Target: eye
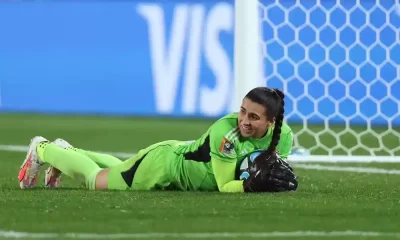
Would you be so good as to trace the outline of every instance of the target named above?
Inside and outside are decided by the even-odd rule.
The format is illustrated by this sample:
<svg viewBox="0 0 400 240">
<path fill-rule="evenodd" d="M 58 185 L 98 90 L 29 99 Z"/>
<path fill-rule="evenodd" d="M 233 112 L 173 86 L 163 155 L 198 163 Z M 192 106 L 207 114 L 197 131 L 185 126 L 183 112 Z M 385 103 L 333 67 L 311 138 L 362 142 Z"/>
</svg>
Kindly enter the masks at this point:
<svg viewBox="0 0 400 240">
<path fill-rule="evenodd" d="M 253 114 L 251 114 L 250 117 L 252 120 L 259 120 L 259 117 L 257 115 Z"/>
</svg>

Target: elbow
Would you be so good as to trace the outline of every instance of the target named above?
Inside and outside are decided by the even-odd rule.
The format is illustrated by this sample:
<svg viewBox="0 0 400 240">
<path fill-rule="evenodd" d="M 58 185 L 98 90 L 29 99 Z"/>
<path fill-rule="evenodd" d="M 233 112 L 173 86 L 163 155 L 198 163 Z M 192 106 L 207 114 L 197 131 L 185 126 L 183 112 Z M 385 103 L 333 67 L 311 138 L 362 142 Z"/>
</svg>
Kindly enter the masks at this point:
<svg viewBox="0 0 400 240">
<path fill-rule="evenodd" d="M 233 181 L 231 182 L 223 185 L 219 185 L 218 188 L 219 192 L 224 193 L 235 193 L 244 192 L 243 183 L 243 181 Z"/>
<path fill-rule="evenodd" d="M 218 189 L 219 192 L 224 193 L 229 192 L 226 187 L 222 186 L 219 186 Z"/>
</svg>

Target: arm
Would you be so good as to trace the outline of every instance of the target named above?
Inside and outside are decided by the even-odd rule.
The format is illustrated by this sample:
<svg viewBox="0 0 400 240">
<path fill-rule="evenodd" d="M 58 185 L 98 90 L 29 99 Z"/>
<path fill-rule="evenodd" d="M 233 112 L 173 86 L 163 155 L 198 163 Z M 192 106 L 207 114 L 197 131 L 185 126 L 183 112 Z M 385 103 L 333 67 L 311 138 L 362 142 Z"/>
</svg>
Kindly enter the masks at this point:
<svg viewBox="0 0 400 240">
<path fill-rule="evenodd" d="M 210 141 L 210 151 L 211 163 L 214 175 L 216 181 L 220 192 L 244 192 L 243 185 L 243 181 L 239 180 L 235 180 L 235 175 L 237 163 L 236 145 L 235 134 L 235 126 L 224 121 L 219 121 L 212 126 L 209 133 Z"/>
<path fill-rule="evenodd" d="M 236 163 L 234 162 L 227 162 L 216 158 L 212 158 L 212 165 L 214 173 L 215 178 L 220 192 L 244 192 L 243 184 L 243 180 L 233 180 L 235 177 Z"/>
</svg>

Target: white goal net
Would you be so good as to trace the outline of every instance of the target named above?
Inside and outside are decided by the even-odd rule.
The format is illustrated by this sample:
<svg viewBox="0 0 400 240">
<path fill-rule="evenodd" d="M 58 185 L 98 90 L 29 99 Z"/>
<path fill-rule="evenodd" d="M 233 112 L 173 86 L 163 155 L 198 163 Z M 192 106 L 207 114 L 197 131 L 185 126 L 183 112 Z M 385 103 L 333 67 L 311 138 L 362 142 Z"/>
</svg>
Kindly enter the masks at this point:
<svg viewBox="0 0 400 240">
<path fill-rule="evenodd" d="M 262 35 L 262 44 L 265 82 L 267 86 L 282 88 L 286 94 L 285 117 L 294 130 L 295 147 L 303 147 L 310 150 L 312 155 L 318 155 L 332 160 L 349 159 L 367 161 L 398 161 L 400 156 L 400 13 L 395 1 L 385 0 L 342 0 L 259 0 L 260 20 Z"/>
</svg>

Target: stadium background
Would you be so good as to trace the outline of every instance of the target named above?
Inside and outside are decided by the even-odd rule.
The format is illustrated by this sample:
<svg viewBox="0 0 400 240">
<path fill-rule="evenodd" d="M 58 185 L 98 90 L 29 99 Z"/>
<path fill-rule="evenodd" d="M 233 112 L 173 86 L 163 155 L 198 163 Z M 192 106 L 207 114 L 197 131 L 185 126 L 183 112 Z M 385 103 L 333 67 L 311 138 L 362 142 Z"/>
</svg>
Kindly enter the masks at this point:
<svg viewBox="0 0 400 240">
<path fill-rule="evenodd" d="M 17 237 L 21 239 L 122 238 L 210 238 L 214 239 L 275 237 L 281 239 L 307 239 L 311 237 L 336 239 L 399 238 L 400 213 L 398 182 L 400 167 L 399 163 L 293 163 L 300 184 L 298 191 L 292 193 L 249 195 L 206 193 L 88 191 L 76 182 L 64 176 L 61 190 L 51 191 L 43 188 L 43 171 L 38 186 L 34 191 L 21 191 L 18 187 L 17 174 L 31 136 L 42 135 L 52 140 L 61 136 L 82 149 L 105 151 L 125 157 L 152 143 L 172 138 L 186 140 L 200 136 L 215 119 L 231 111 L 233 73 L 234 1 L 203 0 L 199 1 L 168 0 L 152 1 L 103 0 L 17 1 L 0 1 L 0 126 L 0 239 Z M 286 116 L 301 145 L 318 154 L 332 154 L 333 160 L 340 154 L 362 154 L 376 160 L 372 154 L 400 156 L 399 109 L 400 20 L 393 0 L 302 1 L 286 0 L 276 1 L 262 0 L 261 17 L 264 72 L 266 85 L 284 88 L 287 98 Z"/>
<path fill-rule="evenodd" d="M 218 117 L 228 113 L 232 95 L 234 14 L 233 1 L 143 1 L 138 3 L 126 1 L 28 1 L 21 3 L 3 3 L 0 10 L 1 30 L 0 47 L 1 111 L 59 113 L 90 113 L 150 116 L 166 115 L 171 116 Z M 400 97 L 400 86 L 398 82 L 397 66 L 400 62 L 398 37 L 399 17 L 392 10 L 394 1 L 382 1 L 379 6 L 375 1 L 368 0 L 358 4 L 354 1 L 345 1 L 336 5 L 334 1 L 323 1 L 318 7 L 315 1 L 283 1 L 277 4 L 272 1 L 264 1 L 262 16 L 268 15 L 268 21 L 263 21 L 263 41 L 266 45 L 267 55 L 264 59 L 265 75 L 269 85 L 285 88 L 288 96 L 287 113 L 295 112 L 299 116 L 291 115 L 288 121 L 299 122 L 302 115 L 308 116 L 313 112 L 320 112 L 322 117 L 312 116 L 311 122 L 320 123 L 332 113 L 334 122 L 345 122 L 335 113 L 340 112 L 346 117 L 356 114 L 360 115 L 355 121 L 363 123 L 360 116 L 370 117 L 379 112 L 373 123 L 383 123 L 385 116 L 394 117 L 392 124 L 400 124 L 397 114 L 397 101 Z M 381 109 L 383 115 L 377 109 L 376 104 L 387 96 L 389 100 Z M 368 97 L 357 112 L 354 102 L 361 101 L 366 94 Z M 335 109 L 334 101 L 344 100 L 344 104 Z M 195 22 L 203 34 L 195 34 Z M 370 23 L 366 25 L 365 16 L 370 13 Z M 293 109 L 294 100 L 302 100 Z M 306 92 L 307 82 L 313 82 Z M 370 89 L 366 89 L 372 82 L 376 82 Z M 361 67 L 360 76 L 355 71 Z M 310 19 L 306 19 L 306 13 L 310 13 Z M 295 29 L 299 34 L 295 40 Z M 347 85 L 351 86 L 346 94 Z M 285 12 L 289 16 L 285 21 Z M 353 95 L 354 101 L 348 97 Z"/>
<path fill-rule="evenodd" d="M 144 1 L 140 2 L 120 1 L 29 1 L 19 3 L 5 2 L 0 9 L 2 36 L 0 40 L 0 112 L 29 112 L 59 114 L 90 114 L 156 117 L 217 118 L 237 109 L 231 109 L 234 96 L 233 85 L 233 72 L 234 8 L 233 1 Z M 286 120 L 297 130 L 295 143 L 322 154 L 361 154 L 365 155 L 384 154 L 395 155 L 387 143 L 399 137 L 396 127 L 400 124 L 399 106 L 400 90 L 398 67 L 400 60 L 399 29 L 399 16 L 395 10 L 394 1 L 382 1 L 378 4 L 374 1 L 261 1 L 260 20 L 263 35 L 260 39 L 263 49 L 264 83 L 272 87 L 279 87 L 286 92 Z"/>
</svg>

